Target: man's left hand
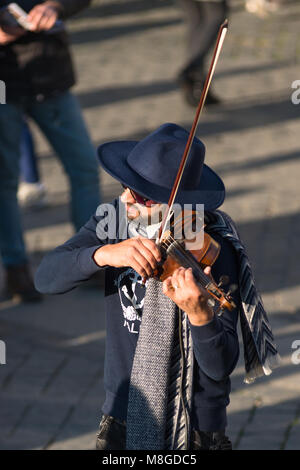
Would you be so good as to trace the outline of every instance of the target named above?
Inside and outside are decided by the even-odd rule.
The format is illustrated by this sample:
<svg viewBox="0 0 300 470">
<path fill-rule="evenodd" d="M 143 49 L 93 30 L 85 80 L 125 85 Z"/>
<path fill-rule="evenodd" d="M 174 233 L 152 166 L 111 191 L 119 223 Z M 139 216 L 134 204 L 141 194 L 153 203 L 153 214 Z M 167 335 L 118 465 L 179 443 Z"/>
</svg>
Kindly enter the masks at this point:
<svg viewBox="0 0 300 470">
<path fill-rule="evenodd" d="M 214 313 L 212 309 L 207 303 L 209 296 L 206 291 L 197 284 L 191 268 L 187 269 L 181 267 L 174 271 L 173 275 L 167 278 L 163 283 L 163 293 L 176 303 L 178 307 L 188 315 L 190 323 L 196 326 L 201 326 L 212 320 Z M 206 275 L 210 276 L 210 269 L 208 266 L 204 271 Z"/>
<path fill-rule="evenodd" d="M 53 4 L 45 2 L 45 3 L 37 5 L 29 12 L 27 19 L 32 25 L 31 31 L 36 32 L 45 31 L 51 29 L 54 25 L 57 20 L 59 15 L 58 10 Z"/>
</svg>

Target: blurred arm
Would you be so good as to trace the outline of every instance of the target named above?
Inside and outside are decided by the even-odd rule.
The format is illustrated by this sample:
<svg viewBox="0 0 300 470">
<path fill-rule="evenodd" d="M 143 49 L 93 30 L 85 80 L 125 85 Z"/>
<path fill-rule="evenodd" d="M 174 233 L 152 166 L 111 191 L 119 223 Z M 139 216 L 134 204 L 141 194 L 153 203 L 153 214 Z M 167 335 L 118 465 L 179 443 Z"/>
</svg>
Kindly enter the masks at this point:
<svg viewBox="0 0 300 470">
<path fill-rule="evenodd" d="M 46 1 L 45 4 L 46 4 L 53 7 L 57 9 L 60 17 L 62 19 L 66 19 L 86 8 L 91 4 L 91 0 L 57 0 L 53 1 L 49 0 L 51 1 Z"/>
</svg>

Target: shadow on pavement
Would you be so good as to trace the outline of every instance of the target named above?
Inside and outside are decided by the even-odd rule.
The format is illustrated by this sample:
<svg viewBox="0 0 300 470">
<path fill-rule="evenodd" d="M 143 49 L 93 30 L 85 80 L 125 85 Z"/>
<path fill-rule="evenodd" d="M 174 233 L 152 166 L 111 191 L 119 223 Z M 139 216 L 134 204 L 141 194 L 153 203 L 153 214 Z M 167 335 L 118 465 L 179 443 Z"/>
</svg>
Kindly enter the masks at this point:
<svg viewBox="0 0 300 470">
<path fill-rule="evenodd" d="M 86 108 L 97 107 L 118 102 L 130 100 L 137 98 L 168 93 L 173 91 L 178 88 L 174 80 L 173 82 L 168 80 L 157 82 L 153 82 L 146 84 L 136 84 L 119 87 L 110 87 L 89 92 L 82 92 L 77 94 L 81 107 Z"/>
<path fill-rule="evenodd" d="M 283 400 L 273 405 L 265 404 L 258 399 L 253 399 L 253 405 L 251 409 L 234 412 L 229 414 L 228 421 L 228 434 L 233 444 L 233 450 L 297 450 L 299 447 L 297 436 L 298 431 L 293 430 L 297 428 L 297 424 L 300 414 L 300 401 L 296 399 Z"/>
<path fill-rule="evenodd" d="M 83 44 L 92 42 L 97 43 L 103 41 L 121 37 L 126 35 L 133 34 L 140 32 L 144 32 L 149 29 L 156 28 L 161 28 L 179 24 L 181 23 L 181 19 L 171 19 L 169 20 L 159 20 L 135 23 L 125 25 L 109 26 L 100 28 L 90 28 L 86 30 L 74 31 L 69 33 L 70 41 L 72 45 Z"/>
<path fill-rule="evenodd" d="M 92 7 L 85 10 L 80 14 L 80 18 L 90 18 L 99 17 L 104 18 L 113 16 L 117 16 L 126 15 L 131 13 L 135 13 L 144 12 L 154 9 L 158 9 L 167 8 L 173 5 L 177 5 L 175 0 L 133 0 L 120 3 L 121 2 L 112 2 L 100 5 L 92 5 Z"/>
<path fill-rule="evenodd" d="M 249 170 L 258 170 L 264 168 L 268 166 L 273 166 L 279 164 L 287 163 L 295 160 L 299 160 L 300 156 L 300 150 L 287 153 L 274 154 L 263 157 L 256 159 L 243 160 L 243 162 L 233 162 L 216 165 L 214 166 L 214 170 L 223 174 L 221 175 L 230 174 L 237 172 Z"/>
</svg>

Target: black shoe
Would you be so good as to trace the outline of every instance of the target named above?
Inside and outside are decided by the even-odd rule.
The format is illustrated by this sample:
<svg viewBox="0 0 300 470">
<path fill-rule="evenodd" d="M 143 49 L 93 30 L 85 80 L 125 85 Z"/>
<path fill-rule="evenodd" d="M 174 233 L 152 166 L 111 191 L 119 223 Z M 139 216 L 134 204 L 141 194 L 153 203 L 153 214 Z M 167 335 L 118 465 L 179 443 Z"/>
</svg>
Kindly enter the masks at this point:
<svg viewBox="0 0 300 470">
<path fill-rule="evenodd" d="M 232 446 L 231 442 L 227 436 L 226 436 L 224 431 L 214 432 L 208 432 L 193 430 L 192 435 L 191 445 L 191 449 L 196 450 L 232 450 Z"/>
<path fill-rule="evenodd" d="M 210 450 L 232 450 L 232 444 L 228 437 L 223 433 L 225 432 L 215 432 L 217 433 L 213 433 L 213 444 L 210 448 Z"/>
<path fill-rule="evenodd" d="M 5 267 L 5 292 L 8 298 L 17 298 L 24 302 L 39 301 L 43 298 L 41 294 L 36 290 L 34 286 L 32 277 L 29 268 L 28 264 L 24 264 L 20 265 L 9 266 Z"/>
<path fill-rule="evenodd" d="M 186 75 L 187 76 L 181 75 L 178 79 L 178 83 L 186 103 L 194 107 L 194 106 L 198 106 L 199 101 L 196 97 L 194 91 L 194 81 L 190 76 Z"/>
<path fill-rule="evenodd" d="M 209 89 L 206 97 L 205 104 L 206 105 L 216 105 L 221 104 L 221 100 L 210 90 Z"/>
<path fill-rule="evenodd" d="M 96 450 L 125 450 L 126 446 L 126 427 L 125 423 L 120 421 L 113 417 L 108 415 L 103 415 L 99 427 L 99 431 L 97 435 L 96 446 Z"/>
<path fill-rule="evenodd" d="M 181 89 L 185 100 L 190 106 L 197 107 L 199 103 L 201 95 L 204 85 L 204 81 L 198 78 L 196 78 L 191 75 L 185 75 L 181 74 L 178 79 L 179 86 Z M 220 100 L 209 88 L 205 101 L 205 105 L 213 105 L 220 104 Z"/>
</svg>

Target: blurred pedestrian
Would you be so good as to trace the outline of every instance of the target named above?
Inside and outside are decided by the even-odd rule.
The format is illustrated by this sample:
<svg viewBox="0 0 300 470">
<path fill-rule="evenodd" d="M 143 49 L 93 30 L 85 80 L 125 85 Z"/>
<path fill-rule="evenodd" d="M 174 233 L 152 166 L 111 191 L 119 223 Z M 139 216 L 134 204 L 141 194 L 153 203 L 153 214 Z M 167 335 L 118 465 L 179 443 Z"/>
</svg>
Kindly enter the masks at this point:
<svg viewBox="0 0 300 470">
<path fill-rule="evenodd" d="M 245 7 L 247 11 L 256 15 L 262 18 L 267 16 L 271 13 L 275 13 L 279 9 L 281 1 L 277 0 L 246 0 L 245 5 Z"/>
<path fill-rule="evenodd" d="M 24 113 L 35 120 L 58 155 L 70 180 L 71 192 L 71 211 L 72 221 L 77 231 L 82 226 L 95 210 L 99 203 L 99 177 L 95 151 L 85 126 L 80 108 L 75 98 L 68 90 L 76 83 L 68 43 L 68 38 L 62 21 L 90 4 L 90 0 L 62 0 L 52 1 L 20 0 L 18 5 L 28 13 L 27 20 L 31 24 L 30 31 L 19 26 L 11 26 L 1 23 L 0 32 L 0 79 L 6 83 L 6 104 L 0 107 L 0 250 L 5 269 L 6 291 L 10 296 L 17 295 L 24 301 L 35 300 L 40 298 L 33 284 L 24 242 L 17 198 L 19 171 L 20 144 Z M 9 0 L 1 3 L 7 5 Z"/>
<path fill-rule="evenodd" d="M 205 60 L 210 50 L 215 44 L 219 28 L 226 18 L 228 10 L 228 0 L 178 0 L 181 6 L 185 16 L 188 30 L 186 56 L 186 62 L 178 77 L 178 81 L 184 97 L 187 103 L 193 106 L 197 106 L 199 102 L 200 97 L 206 77 Z M 219 103 L 220 99 L 212 93 L 211 89 L 207 93 L 206 105 Z"/>
<path fill-rule="evenodd" d="M 22 130 L 20 153 L 20 179 L 18 193 L 18 199 L 20 206 L 28 208 L 41 208 L 47 206 L 48 200 L 45 185 L 41 182 L 33 138 L 26 120 L 24 119 Z"/>
</svg>

